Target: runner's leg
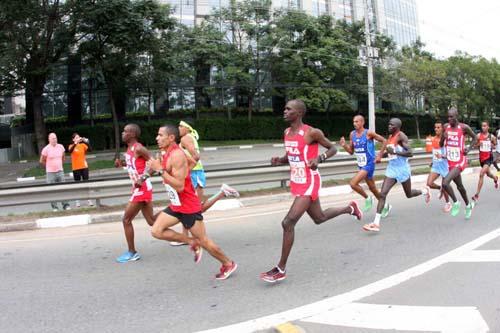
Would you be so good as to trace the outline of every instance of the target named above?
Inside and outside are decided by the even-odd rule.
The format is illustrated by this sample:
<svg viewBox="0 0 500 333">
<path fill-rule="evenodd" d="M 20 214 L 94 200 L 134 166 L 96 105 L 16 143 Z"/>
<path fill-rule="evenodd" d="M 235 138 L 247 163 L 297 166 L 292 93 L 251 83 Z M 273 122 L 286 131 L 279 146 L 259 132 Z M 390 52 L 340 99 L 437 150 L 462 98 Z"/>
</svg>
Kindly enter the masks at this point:
<svg viewBox="0 0 500 333">
<path fill-rule="evenodd" d="M 455 183 L 457 187 L 457 188 L 461 195 L 466 205 L 469 205 L 469 200 L 467 196 L 466 190 L 463 184 L 461 174 L 459 173 L 457 177 L 453 180 Z"/>
<path fill-rule="evenodd" d="M 376 186 L 374 179 L 373 178 L 371 179 L 365 179 L 365 181 L 369 188 L 372 193 L 373 193 L 377 200 L 380 200 L 380 193 Z"/>
<path fill-rule="evenodd" d="M 311 202 L 310 206 L 307 210 L 307 214 L 313 219 L 314 223 L 318 225 L 336 217 L 337 216 L 343 214 L 352 214 L 352 209 L 350 205 L 345 207 L 339 208 L 332 207 L 325 210 L 322 210 L 319 198 L 316 200 Z"/>
<path fill-rule="evenodd" d="M 134 230 L 132 222 L 135 217 L 141 209 L 143 204 L 142 202 L 129 202 L 126 207 L 124 213 L 122 220 L 123 225 L 126 239 L 129 251 L 134 253 L 136 252 L 134 240 Z"/>
<path fill-rule="evenodd" d="M 449 171 L 448 175 L 444 178 L 442 183 L 442 187 L 452 200 L 453 202 L 457 202 L 457 199 L 453 189 L 450 184 L 451 184 L 452 179 L 453 180 L 458 176 L 460 176 L 460 172 L 461 172 L 459 168 L 453 168 L 453 169 Z"/>
<path fill-rule="evenodd" d="M 368 196 L 364 190 L 359 184 L 362 180 L 366 179 L 367 175 L 367 171 L 365 170 L 359 170 L 355 176 L 351 179 L 350 184 L 351 188 L 356 192 L 366 199 L 368 198 Z"/>
<path fill-rule="evenodd" d="M 420 190 L 416 190 L 411 188 L 411 178 L 408 178 L 407 180 L 402 183 L 402 186 L 404 191 L 407 198 L 410 198 L 422 195 L 422 191 Z"/>
<path fill-rule="evenodd" d="M 201 247 L 207 251 L 207 252 L 224 265 L 230 265 L 232 262 L 223 252 L 218 245 L 214 242 L 207 236 L 205 226 L 203 221 L 196 221 L 192 228 L 189 229 L 191 233 Z"/>
</svg>

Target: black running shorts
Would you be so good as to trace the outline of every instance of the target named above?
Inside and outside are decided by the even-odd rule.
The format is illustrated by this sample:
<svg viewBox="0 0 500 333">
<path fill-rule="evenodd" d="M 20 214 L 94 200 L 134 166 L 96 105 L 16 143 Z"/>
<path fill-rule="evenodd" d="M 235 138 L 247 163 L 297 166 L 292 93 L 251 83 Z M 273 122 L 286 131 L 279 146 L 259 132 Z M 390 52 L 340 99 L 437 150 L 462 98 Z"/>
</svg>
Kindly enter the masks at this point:
<svg viewBox="0 0 500 333">
<path fill-rule="evenodd" d="M 194 213 L 190 214 L 186 214 L 178 212 L 175 212 L 170 209 L 170 207 L 168 207 L 163 210 L 163 212 L 178 219 L 186 229 L 190 229 L 195 223 L 197 221 L 202 221 L 203 219 L 201 212 Z"/>
<path fill-rule="evenodd" d="M 491 154 L 490 157 L 487 159 L 483 161 L 480 161 L 480 164 L 481 168 L 485 165 L 492 166 L 490 165 L 494 162 L 493 161 Z"/>
</svg>

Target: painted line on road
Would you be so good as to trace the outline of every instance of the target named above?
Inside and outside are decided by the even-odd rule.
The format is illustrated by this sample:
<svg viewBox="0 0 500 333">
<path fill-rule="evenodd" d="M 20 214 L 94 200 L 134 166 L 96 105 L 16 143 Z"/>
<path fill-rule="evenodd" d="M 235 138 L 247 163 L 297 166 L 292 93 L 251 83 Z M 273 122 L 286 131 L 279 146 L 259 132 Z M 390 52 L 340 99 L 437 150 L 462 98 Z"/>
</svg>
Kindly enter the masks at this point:
<svg viewBox="0 0 500 333">
<path fill-rule="evenodd" d="M 475 250 L 463 255 L 463 256 L 454 259 L 453 262 L 500 262 L 500 250 Z"/>
<path fill-rule="evenodd" d="M 86 237 L 100 236 L 105 235 L 109 235 L 116 234 L 116 232 L 98 232 L 100 233 L 84 234 L 72 235 L 62 236 L 40 237 L 35 238 L 17 239 L 4 240 L 0 240 L 0 244 L 7 243 L 31 242 L 34 241 L 55 240 L 62 240 L 75 238 Z"/>
<path fill-rule="evenodd" d="M 251 149 L 254 147 L 251 145 L 243 145 L 239 146 L 239 149 Z"/>
<path fill-rule="evenodd" d="M 357 301 L 398 285 L 415 277 L 419 276 L 454 260 L 490 241 L 500 236 L 500 227 L 478 238 L 442 255 L 418 265 L 383 279 L 348 292 L 313 303 L 275 314 L 231 325 L 198 332 L 201 333 L 224 333 L 235 332 L 242 333 L 247 332 L 249 333 L 270 328 L 281 323 L 305 319 L 327 311 L 330 311 L 335 309 Z"/>
<path fill-rule="evenodd" d="M 73 215 L 69 217 L 68 216 L 56 217 L 37 219 L 36 222 L 38 228 L 50 228 L 63 227 L 87 225 L 91 223 L 91 217 L 88 213 L 83 215 Z"/>
<path fill-rule="evenodd" d="M 217 149 L 217 147 L 204 147 L 203 150 L 206 151 L 216 151 Z"/>
<path fill-rule="evenodd" d="M 304 330 L 296 326 L 291 323 L 284 323 L 274 327 L 274 331 L 277 333 L 304 333 Z"/>
<path fill-rule="evenodd" d="M 457 333 L 476 332 L 488 332 L 489 328 L 487 324 L 476 307 L 450 307 L 428 306 L 412 306 L 377 304 L 351 303 L 341 307 L 313 316 L 301 321 L 326 325 L 343 326 L 361 328 L 395 330 L 418 331 L 425 331 Z"/>
<path fill-rule="evenodd" d="M 278 144 L 273 144 L 273 147 L 277 147 L 276 148 L 280 147 L 284 147 L 284 144 L 282 143 Z"/>
</svg>

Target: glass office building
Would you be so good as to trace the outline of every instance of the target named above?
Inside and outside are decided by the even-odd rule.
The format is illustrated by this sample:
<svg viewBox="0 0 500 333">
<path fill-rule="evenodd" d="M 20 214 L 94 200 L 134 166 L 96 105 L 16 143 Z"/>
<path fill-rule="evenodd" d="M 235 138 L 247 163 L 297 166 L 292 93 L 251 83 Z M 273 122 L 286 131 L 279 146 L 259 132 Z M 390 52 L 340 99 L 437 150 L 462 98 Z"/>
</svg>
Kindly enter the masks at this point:
<svg viewBox="0 0 500 333">
<path fill-rule="evenodd" d="M 368 0 L 369 14 L 372 25 L 377 32 L 391 36 L 399 46 L 408 45 L 415 41 L 419 35 L 416 4 L 416 0 Z M 364 20 L 365 7 L 364 0 L 273 0 L 272 8 L 285 8 L 302 10 L 311 15 L 317 16 L 324 15 L 330 15 L 339 20 L 346 20 L 347 22 L 360 21 Z M 160 0 L 160 2 L 170 4 L 174 10 L 173 15 L 183 24 L 191 26 L 202 21 L 204 17 L 208 16 L 214 8 L 220 8 L 229 4 L 229 0 Z"/>
</svg>

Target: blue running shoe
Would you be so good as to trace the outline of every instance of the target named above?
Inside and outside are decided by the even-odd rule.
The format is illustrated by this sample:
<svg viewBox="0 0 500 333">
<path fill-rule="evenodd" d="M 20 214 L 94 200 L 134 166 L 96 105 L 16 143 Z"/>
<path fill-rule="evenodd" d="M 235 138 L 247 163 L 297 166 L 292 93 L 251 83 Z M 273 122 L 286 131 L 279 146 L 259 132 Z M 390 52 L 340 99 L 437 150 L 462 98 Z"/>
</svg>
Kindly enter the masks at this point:
<svg viewBox="0 0 500 333">
<path fill-rule="evenodd" d="M 139 254 L 136 252 L 126 251 L 120 256 L 115 260 L 119 263 L 124 263 L 132 261 L 136 261 L 140 259 L 141 258 Z"/>
</svg>

